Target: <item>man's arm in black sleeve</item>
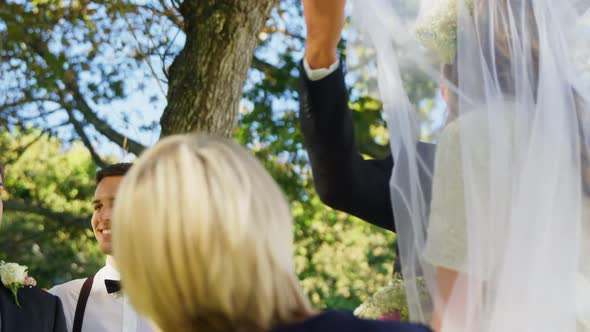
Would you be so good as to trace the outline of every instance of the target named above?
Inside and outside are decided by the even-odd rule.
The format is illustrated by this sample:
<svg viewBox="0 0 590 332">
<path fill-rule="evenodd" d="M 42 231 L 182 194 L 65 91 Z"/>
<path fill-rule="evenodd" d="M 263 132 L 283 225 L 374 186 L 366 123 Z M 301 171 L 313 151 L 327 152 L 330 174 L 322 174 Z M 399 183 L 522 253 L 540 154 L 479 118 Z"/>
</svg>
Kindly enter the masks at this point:
<svg viewBox="0 0 590 332">
<path fill-rule="evenodd" d="M 301 66 L 300 95 L 300 123 L 311 164 L 316 189 L 322 201 L 330 207 L 349 213 L 377 226 L 394 231 L 394 221 L 390 198 L 389 181 L 393 165 L 392 157 L 381 160 L 364 160 L 355 146 L 351 111 L 348 107 L 348 97 L 341 64 L 338 69 L 326 77 L 316 81 L 309 80 L 303 66 Z"/>
</svg>

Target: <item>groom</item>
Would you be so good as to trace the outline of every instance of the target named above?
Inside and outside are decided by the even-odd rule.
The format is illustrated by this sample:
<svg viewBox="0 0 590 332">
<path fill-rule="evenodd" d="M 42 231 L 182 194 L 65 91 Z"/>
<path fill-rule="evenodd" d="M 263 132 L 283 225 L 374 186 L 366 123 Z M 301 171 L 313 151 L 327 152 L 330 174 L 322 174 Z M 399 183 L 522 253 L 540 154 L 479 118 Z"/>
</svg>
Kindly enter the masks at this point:
<svg viewBox="0 0 590 332">
<path fill-rule="evenodd" d="M 68 330 L 70 332 L 107 332 L 114 331 L 149 332 L 153 330 L 150 323 L 139 315 L 131 305 L 127 297 L 121 290 L 120 277 L 115 259 L 112 255 L 111 230 L 111 216 L 118 188 L 123 178 L 131 167 L 131 163 L 119 163 L 105 167 L 96 173 L 96 188 L 92 202 L 93 212 L 91 223 L 94 234 L 102 253 L 107 256 L 105 266 L 94 275 L 84 279 L 76 279 L 54 287 L 49 290 L 52 294 L 56 295 L 63 301 Z"/>
<path fill-rule="evenodd" d="M 337 47 L 340 40 L 345 20 L 345 0 L 303 0 L 304 12 L 307 28 L 306 51 L 301 68 L 300 109 L 300 122 L 313 173 L 316 189 L 322 201 L 332 208 L 346 212 L 379 227 L 395 231 L 389 184 L 394 162 L 391 156 L 381 160 L 365 160 L 355 146 L 352 115 L 348 107 L 348 98 L 343 69 L 338 56 Z M 434 159 L 434 145 L 419 142 L 417 150 L 431 170 Z M 427 197 L 430 187 L 428 184 Z"/>
<path fill-rule="evenodd" d="M 11 331 L 20 332 L 27 332 L 31 331 L 40 332 L 66 332 L 65 320 L 61 302 L 58 298 L 36 287 L 31 288 L 27 287 L 20 288 L 17 292 L 20 308 L 16 303 L 10 290 L 0 283 L 0 331 L 5 332 Z M 4 188 L 4 167 L 0 161 L 0 195 Z M 2 219 L 3 205 L 0 199 L 0 223 Z"/>
</svg>

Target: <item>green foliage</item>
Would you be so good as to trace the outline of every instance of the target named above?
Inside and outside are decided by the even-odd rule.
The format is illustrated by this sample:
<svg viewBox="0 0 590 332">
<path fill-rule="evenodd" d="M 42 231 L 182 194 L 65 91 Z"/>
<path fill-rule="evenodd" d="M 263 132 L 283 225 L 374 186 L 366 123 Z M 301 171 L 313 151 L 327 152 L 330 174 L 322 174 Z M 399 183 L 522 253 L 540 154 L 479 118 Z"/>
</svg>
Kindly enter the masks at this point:
<svg viewBox="0 0 590 332">
<path fill-rule="evenodd" d="M 152 62 L 155 55 L 162 58 L 158 66 L 165 68 L 178 52 L 176 37 L 182 38 L 183 23 L 175 5 L 179 1 L 89 1 L 36 0 L 32 1 L 7 1 L 0 4 L 0 77 L 0 127 L 8 129 L 0 132 L 0 152 L 7 167 L 5 217 L 0 233 L 0 258 L 29 266 L 32 275 L 45 287 L 74 278 L 91 275 L 104 263 L 89 227 L 91 198 L 94 188 L 93 180 L 97 162 L 104 161 L 104 150 L 98 148 L 106 143 L 133 148 L 127 124 L 142 131 L 154 131 L 158 125 L 145 119 L 146 111 L 133 118 L 131 110 L 123 112 L 123 124 L 103 109 L 109 109 L 117 102 L 125 101 L 133 107 L 127 98 L 133 90 L 144 90 L 147 79 L 165 79 L 154 85 L 164 90 L 166 71 L 155 70 Z M 260 41 L 244 92 L 244 108 L 233 137 L 256 154 L 285 192 L 292 205 L 294 220 L 296 267 L 303 287 L 317 307 L 352 310 L 387 283 L 391 276 L 394 256 L 393 234 L 326 207 L 315 192 L 298 122 L 297 87 L 299 61 L 303 54 L 303 24 L 300 0 L 280 1 L 259 37 Z M 361 152 L 372 157 L 382 157 L 388 154 L 388 138 L 379 102 L 361 93 L 364 82 L 357 82 L 350 92 L 357 143 Z M 432 108 L 436 85 L 419 75 L 410 75 L 403 78 L 412 100 L 419 107 L 420 115 L 427 118 Z M 157 105 L 158 99 L 148 98 Z"/>
<path fill-rule="evenodd" d="M 90 203 L 94 188 L 94 174 L 97 168 L 92 162 L 88 152 L 79 142 L 67 147 L 57 140 L 38 131 L 30 130 L 7 132 L 0 134 L 0 148 L 3 152 L 3 160 L 6 164 L 5 194 L 5 211 L 0 234 L 0 257 L 7 261 L 13 261 L 29 266 L 30 275 L 36 278 L 42 287 L 49 287 L 54 284 L 94 273 L 104 262 L 89 226 L 91 213 Z"/>
<path fill-rule="evenodd" d="M 310 170 L 305 157 L 300 151 L 302 145 L 299 131 L 290 131 L 288 126 L 274 126 L 265 132 L 279 139 L 268 138 L 264 135 L 257 135 L 255 140 L 251 135 L 249 117 L 247 115 L 236 132 L 237 139 L 246 146 L 250 145 L 255 154 L 262 162 L 282 188 L 291 202 L 292 211 L 294 219 L 296 269 L 303 287 L 316 307 L 333 309 L 352 310 L 373 293 L 387 283 L 392 272 L 394 256 L 394 233 L 377 228 L 357 219 L 331 209 L 322 203 L 314 190 Z M 297 119 L 289 113 L 281 121 L 294 123 Z M 266 143 L 252 144 L 257 139 Z M 261 105 L 253 113 L 265 108 Z M 288 137 L 288 141 L 282 141 L 282 137 Z M 286 144 L 294 149 L 285 148 Z"/>
<path fill-rule="evenodd" d="M 105 262 L 99 251 L 89 226 L 90 214 L 90 202 L 94 188 L 94 176 L 96 169 L 88 153 L 79 142 L 69 146 L 36 130 L 16 131 L 0 134 L 0 145 L 7 162 L 6 190 L 5 198 L 7 206 L 0 234 L 0 256 L 9 261 L 15 261 L 29 266 L 31 275 L 36 277 L 42 287 L 49 287 L 54 284 L 92 274 Z M 392 247 L 394 237 L 392 233 L 377 229 L 361 221 L 330 209 L 321 203 L 313 189 L 308 168 L 296 171 L 291 162 L 280 162 L 266 148 L 257 153 L 291 199 L 294 218 L 296 269 L 302 281 L 302 286 L 318 308 L 346 309 L 351 310 L 387 282 L 392 271 L 393 252 Z M 72 220 L 55 218 L 36 212 L 36 208 L 60 213 L 64 216 L 74 216 Z M 13 203 L 20 203 L 18 212 L 12 209 Z"/>
<path fill-rule="evenodd" d="M 130 1 L 126 0 L 106 1 L 76 0 L 72 1 L 52 0 L 25 1 L 11 0 L 0 2 L 0 125 L 33 126 L 43 129 L 64 140 L 81 140 L 91 152 L 96 164 L 104 164 L 95 151 L 97 139 L 107 139 L 137 154 L 144 147 L 136 141 L 149 122 L 139 110 L 126 108 L 124 114 L 106 111 L 117 101 L 122 101 L 151 85 L 159 87 L 161 91 L 153 91 L 149 100 L 157 101 L 157 95 L 164 95 L 164 88 L 159 81 L 165 78 L 165 73 L 161 71 L 156 72 L 152 64 L 156 57 L 164 68 L 170 61 L 169 55 L 178 51 L 177 39 L 180 23 L 173 7 L 163 7 L 167 2 L 151 1 L 148 5 L 143 1 Z M 138 129 L 129 133 L 122 133 L 123 128 L 130 128 L 129 118 L 135 121 L 131 127 Z M 112 119 L 118 120 L 119 124 L 113 125 Z"/>
<path fill-rule="evenodd" d="M 329 209 L 322 205 L 316 195 L 309 205 L 293 202 L 293 211 L 295 219 L 296 253 L 296 268 L 303 287 L 314 304 L 321 308 L 341 309 L 352 310 L 373 293 L 386 284 L 392 274 L 393 250 L 393 234 L 376 228 L 344 214 Z"/>
</svg>

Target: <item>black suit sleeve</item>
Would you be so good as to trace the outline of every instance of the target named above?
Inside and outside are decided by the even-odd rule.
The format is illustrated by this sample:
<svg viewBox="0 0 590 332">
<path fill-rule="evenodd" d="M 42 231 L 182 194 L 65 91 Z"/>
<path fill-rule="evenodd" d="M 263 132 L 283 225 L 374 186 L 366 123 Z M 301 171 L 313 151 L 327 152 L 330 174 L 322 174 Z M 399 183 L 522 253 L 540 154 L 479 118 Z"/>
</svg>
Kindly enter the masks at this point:
<svg viewBox="0 0 590 332">
<path fill-rule="evenodd" d="M 300 65 L 300 124 L 310 161 L 316 189 L 322 201 L 328 206 L 351 214 L 377 226 L 394 231 L 394 221 L 390 198 L 389 180 L 391 176 L 393 161 L 391 157 L 381 160 L 365 160 L 355 147 L 352 116 L 348 106 L 348 98 L 342 66 L 328 76 L 318 81 L 309 80 L 302 65 Z"/>
<path fill-rule="evenodd" d="M 67 332 L 66 322 L 65 317 L 63 310 L 63 306 L 60 299 L 57 297 L 55 297 L 55 312 L 54 327 L 53 331 L 56 332 Z"/>
</svg>

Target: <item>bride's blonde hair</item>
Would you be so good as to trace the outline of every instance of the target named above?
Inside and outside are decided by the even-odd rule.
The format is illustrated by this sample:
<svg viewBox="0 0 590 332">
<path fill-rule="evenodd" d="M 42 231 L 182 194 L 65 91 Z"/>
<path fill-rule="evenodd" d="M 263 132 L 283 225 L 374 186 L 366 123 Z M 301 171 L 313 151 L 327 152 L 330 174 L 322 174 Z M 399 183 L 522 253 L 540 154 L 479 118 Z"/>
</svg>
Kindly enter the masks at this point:
<svg viewBox="0 0 590 332">
<path fill-rule="evenodd" d="M 113 218 L 114 253 L 122 276 L 124 290 L 137 310 L 151 319 L 164 331 L 264 331 L 311 315 L 312 311 L 308 300 L 300 288 L 294 269 L 292 220 L 288 204 L 281 190 L 257 160 L 240 146 L 228 140 L 198 135 L 183 135 L 165 138 L 159 144 L 142 154 L 124 179 L 119 190 Z"/>
</svg>

